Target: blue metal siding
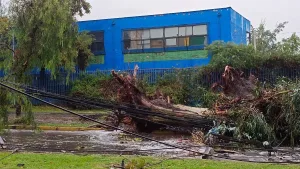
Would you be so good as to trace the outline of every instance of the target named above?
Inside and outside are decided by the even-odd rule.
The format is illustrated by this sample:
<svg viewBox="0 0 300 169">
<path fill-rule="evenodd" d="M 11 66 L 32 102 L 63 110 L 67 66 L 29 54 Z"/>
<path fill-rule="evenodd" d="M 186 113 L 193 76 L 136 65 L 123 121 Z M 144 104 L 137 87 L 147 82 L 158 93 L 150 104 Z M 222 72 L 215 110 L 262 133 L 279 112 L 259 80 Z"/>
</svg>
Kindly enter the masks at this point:
<svg viewBox="0 0 300 169">
<path fill-rule="evenodd" d="M 231 39 L 232 39 L 231 41 L 237 44 L 246 44 L 247 42 L 247 38 L 246 40 L 247 34 L 247 32 L 250 32 L 250 21 L 245 18 L 235 11 L 233 10 L 231 10 Z"/>
<path fill-rule="evenodd" d="M 187 12 L 155 15 L 110 19 L 87 21 L 78 22 L 80 32 L 81 31 L 104 31 L 105 55 L 104 64 L 92 64 L 87 69 L 88 71 L 99 70 L 106 70 L 113 69 L 118 70 L 133 69 L 135 64 L 138 64 L 140 68 L 144 69 L 157 68 L 182 68 L 200 66 L 208 64 L 210 60 L 210 57 L 202 59 L 183 60 L 161 61 L 126 63 L 124 61 L 122 38 L 122 30 L 166 27 L 186 25 L 205 24 L 208 26 L 208 44 L 210 44 L 214 41 L 218 40 L 222 40 L 226 42 L 233 41 L 239 42 L 232 34 L 232 28 L 237 26 L 238 22 L 233 22 L 236 24 L 232 24 L 231 20 L 233 17 L 233 10 L 230 8 L 223 8 L 221 9 L 207 10 L 201 11 Z"/>
</svg>

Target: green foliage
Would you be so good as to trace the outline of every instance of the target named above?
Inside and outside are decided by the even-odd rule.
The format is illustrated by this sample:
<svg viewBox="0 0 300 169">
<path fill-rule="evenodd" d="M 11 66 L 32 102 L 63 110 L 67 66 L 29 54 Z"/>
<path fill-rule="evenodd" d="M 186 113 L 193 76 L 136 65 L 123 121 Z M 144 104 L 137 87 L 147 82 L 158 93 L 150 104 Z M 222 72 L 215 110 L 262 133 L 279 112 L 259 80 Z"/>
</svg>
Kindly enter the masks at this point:
<svg viewBox="0 0 300 169">
<path fill-rule="evenodd" d="M 223 70 L 225 66 L 229 65 L 230 66 L 237 68 L 251 68 L 259 66 L 258 64 L 261 62 L 260 58 L 259 58 L 257 53 L 252 45 L 238 45 L 231 43 L 217 42 L 212 43 L 214 44 L 209 45 L 206 49 L 210 51 L 212 55 L 212 57 L 211 61 L 208 66 L 210 68 L 214 70 Z"/>
<path fill-rule="evenodd" d="M 87 66 L 87 61 L 93 55 L 88 48 L 92 42 L 92 37 L 85 33 L 79 33 L 76 22 L 76 15 L 82 16 L 85 13 L 89 13 L 91 6 L 87 1 L 83 0 L 21 0 L 11 0 L 9 5 L 10 13 L 8 14 L 6 9 L 1 4 L 0 9 L 0 68 L 7 73 L 6 80 L 14 81 L 20 83 L 26 83 L 30 74 L 33 69 L 38 68 L 50 70 L 52 77 L 56 77 L 60 69 L 63 68 L 69 73 L 75 70 L 75 66 L 77 62 L 81 63 L 80 68 Z M 31 109 L 31 103 L 23 96 L 9 92 L 3 92 L 1 98 L 9 102 L 4 102 L 0 105 L 2 122 L 7 124 L 6 116 L 7 110 L 7 106 L 15 105 L 20 106 L 25 114 L 19 121 L 29 124 L 33 124 L 33 115 Z M 17 44 L 16 49 L 11 48 L 12 40 L 16 40 Z"/>
<path fill-rule="evenodd" d="M 156 97 L 157 93 L 162 93 L 165 98 L 169 96 L 173 104 L 182 104 L 186 105 L 204 107 L 208 107 L 208 108 L 212 107 L 217 97 L 217 95 L 211 92 L 206 86 L 202 84 L 199 80 L 202 74 L 202 69 L 179 69 L 172 73 L 164 74 L 163 76 L 156 79 L 156 83 L 152 84 L 148 84 L 148 76 L 144 77 L 143 81 L 139 81 L 138 87 L 150 98 Z"/>
<path fill-rule="evenodd" d="M 245 109 L 240 109 L 233 113 L 234 119 L 236 119 L 237 126 L 237 130 L 235 132 L 235 136 L 238 138 L 246 138 L 255 140 L 266 141 L 274 141 L 275 139 L 275 133 L 273 130 L 272 126 L 270 126 L 267 122 L 265 118 L 264 114 L 255 110 L 249 110 Z"/>
<path fill-rule="evenodd" d="M 265 29 L 265 23 L 263 23 L 255 30 L 256 40 L 256 51 L 253 45 L 238 45 L 231 43 L 215 42 L 207 47 L 206 49 L 210 51 L 212 55 L 211 62 L 202 70 L 209 71 L 222 71 L 226 65 L 241 69 L 245 69 L 267 67 L 271 68 L 286 67 L 297 67 L 300 63 L 300 38 L 295 34 L 288 38 L 284 39 L 281 41 L 277 41 L 277 37 L 279 33 L 283 31 L 287 23 L 288 22 L 283 22 L 278 25 L 273 31 Z"/>
<path fill-rule="evenodd" d="M 13 93 L 4 88 L 1 87 L 0 90 L 0 125 L 1 127 L 5 127 L 9 122 L 8 119 L 9 111 L 10 106 L 14 105 L 14 101 L 15 102 L 20 105 L 22 105 L 22 110 L 20 111 L 24 112 L 24 116 L 20 117 L 22 124 L 33 125 L 35 125 L 34 120 L 34 118 L 32 110 L 32 105 L 31 103 L 26 96 L 21 95 L 16 93 Z"/>
<path fill-rule="evenodd" d="M 266 95 L 261 99 L 259 95 L 256 102 L 249 102 L 242 103 L 238 105 L 230 110 L 230 117 L 237 123 L 236 137 L 241 138 L 241 137 L 251 139 L 262 141 L 266 141 L 267 140 L 274 144 L 276 143 L 294 146 L 300 144 L 299 140 L 300 136 L 299 128 L 300 126 L 300 95 L 299 82 L 295 82 L 281 79 L 275 86 L 268 89 L 263 89 L 270 95 Z"/>
<path fill-rule="evenodd" d="M 72 16 L 79 15 L 79 16 L 83 16 L 85 12 L 86 13 L 89 14 L 90 12 L 91 7 L 90 3 L 85 0 L 71 0 L 71 2 L 72 8 L 71 6 L 72 12 Z"/>
<path fill-rule="evenodd" d="M 2 88 L 0 88 L 0 124 L 1 128 L 4 128 L 8 123 L 8 110 L 10 101 L 8 97 L 8 91 L 6 89 Z"/>
<path fill-rule="evenodd" d="M 267 30 L 265 26 L 265 22 L 262 22 L 257 29 L 254 30 L 255 32 L 257 47 L 257 51 L 258 51 L 263 54 L 273 55 L 271 54 L 278 49 L 277 37 L 279 33 L 281 33 L 288 23 L 288 22 L 279 23 L 275 29 L 273 30 Z"/>
<path fill-rule="evenodd" d="M 75 97 L 92 98 L 98 99 L 102 99 L 115 100 L 116 98 L 116 91 L 113 90 L 113 84 L 111 83 L 113 79 L 112 76 L 99 73 L 98 73 L 94 75 L 89 75 L 85 74 L 81 75 L 81 77 L 72 84 L 71 95 Z"/>
<path fill-rule="evenodd" d="M 4 6 L 2 0 L 0 0 L 0 67 L 1 67 L 5 64 L 1 61 L 3 61 L 5 57 L 12 56 L 12 54 L 13 50 L 10 44 L 11 39 L 10 32 L 10 28 L 11 24 L 8 16 L 6 6 Z"/>
<path fill-rule="evenodd" d="M 300 39 L 295 33 L 291 35 L 291 37 L 283 39 L 280 43 L 278 43 L 279 52 L 281 53 L 281 56 L 286 56 L 285 59 L 296 59 L 298 63 L 298 61 L 300 57 Z"/>
<path fill-rule="evenodd" d="M 24 76 L 24 72 L 26 73 L 38 67 L 44 67 L 49 70 L 54 76 L 62 66 L 68 71 L 73 71 L 75 66 L 74 61 L 77 56 L 76 41 L 78 34 L 77 27 L 74 26 L 75 20 L 72 15 L 70 8 L 71 2 L 68 0 L 64 1 L 54 0 L 43 0 L 45 1 L 35 0 L 28 1 L 22 0 L 11 0 L 11 8 L 15 35 L 18 41 L 18 53 L 16 53 L 15 61 L 12 68 L 19 78 Z"/>
<path fill-rule="evenodd" d="M 85 70 L 88 65 L 89 61 L 94 58 L 91 58 L 94 56 L 89 47 L 92 44 L 93 40 L 92 36 L 88 34 L 86 33 L 88 32 L 80 32 L 76 42 L 76 44 L 78 52 L 77 63 L 79 70 Z"/>
<path fill-rule="evenodd" d="M 272 121 L 272 118 L 270 121 L 273 125 L 276 133 L 280 133 L 279 132 L 290 140 L 290 145 L 294 146 L 296 140 L 298 145 L 299 144 L 300 130 L 299 132 L 300 122 L 300 93 L 299 82 L 285 81 L 284 80 L 279 83 L 276 86 L 275 90 L 278 91 L 277 98 L 273 102 L 273 103 L 268 106 L 267 112 L 268 117 L 275 117 Z M 279 113 L 277 112 L 280 111 Z"/>
<path fill-rule="evenodd" d="M 128 164 L 126 164 L 125 169 L 144 169 L 148 168 L 146 166 L 146 160 L 142 158 L 136 158 L 138 159 L 133 159 L 128 162 Z"/>
<path fill-rule="evenodd" d="M 35 68 L 45 68 L 50 71 L 54 78 L 62 67 L 69 73 L 75 70 L 75 66 L 79 57 L 84 60 L 84 66 L 86 66 L 86 60 L 92 55 L 89 48 L 93 38 L 85 33 L 79 33 L 77 27 L 75 15 L 79 15 L 82 16 L 84 12 L 89 13 L 90 11 L 90 5 L 87 1 L 69 0 L 62 1 L 58 0 L 12 0 L 10 3 L 10 18 L 13 29 L 10 31 L 14 34 L 18 44 L 15 52 L 15 56 L 12 60 L 12 56 L 5 58 L 11 64 L 5 64 L 10 73 L 15 74 L 18 80 L 23 79 L 25 75 Z"/>
</svg>

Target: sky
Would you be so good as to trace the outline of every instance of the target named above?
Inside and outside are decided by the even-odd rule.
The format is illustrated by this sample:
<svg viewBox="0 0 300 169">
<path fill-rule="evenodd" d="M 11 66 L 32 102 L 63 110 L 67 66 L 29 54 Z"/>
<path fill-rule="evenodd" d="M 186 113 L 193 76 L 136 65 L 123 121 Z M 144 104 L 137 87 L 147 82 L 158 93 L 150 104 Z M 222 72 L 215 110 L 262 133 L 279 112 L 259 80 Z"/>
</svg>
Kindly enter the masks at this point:
<svg viewBox="0 0 300 169">
<path fill-rule="evenodd" d="M 251 21 L 251 23 L 255 28 L 264 20 L 268 29 L 274 29 L 279 22 L 289 21 L 288 25 L 280 35 L 280 38 L 289 36 L 295 32 L 300 36 L 300 8 L 299 10 L 300 0 L 86 0 L 91 3 L 92 7 L 91 13 L 84 16 L 82 18 L 78 17 L 78 20 L 91 20 L 121 17 L 168 13 L 173 12 L 179 12 L 209 9 L 227 7 L 231 7 L 238 12 Z M 3 1 L 9 2 L 9 0 L 5 0 Z"/>
<path fill-rule="evenodd" d="M 238 12 L 251 21 L 251 23 L 255 28 L 264 20 L 268 29 L 274 29 L 277 24 L 286 21 L 290 22 L 280 36 L 283 37 L 289 37 L 294 31 L 300 36 L 300 21 L 299 23 L 300 13 L 299 7 L 300 5 L 300 0 L 87 0 L 91 3 L 92 7 L 91 13 L 77 19 L 80 20 L 91 20 L 120 17 L 144 15 L 155 14 L 160 14 L 174 12 L 180 12 L 198 10 L 218 8 L 227 7 L 231 7 Z"/>
</svg>

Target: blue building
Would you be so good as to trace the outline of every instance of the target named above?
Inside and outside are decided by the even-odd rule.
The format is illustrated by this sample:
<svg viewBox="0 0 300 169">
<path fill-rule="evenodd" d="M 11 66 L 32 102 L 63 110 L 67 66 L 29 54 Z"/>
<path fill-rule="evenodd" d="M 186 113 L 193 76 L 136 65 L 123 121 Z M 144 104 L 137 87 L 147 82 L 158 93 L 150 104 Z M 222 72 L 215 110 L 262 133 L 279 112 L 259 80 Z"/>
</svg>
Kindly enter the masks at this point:
<svg viewBox="0 0 300 169">
<path fill-rule="evenodd" d="M 237 44 L 247 44 L 250 33 L 250 21 L 229 7 L 217 9 L 187 12 L 130 17 L 98 20 L 84 21 L 78 22 L 80 31 L 87 31 L 95 36 L 95 40 L 91 46 L 92 51 L 95 55 L 95 59 L 91 63 L 87 70 L 106 70 L 113 69 L 118 70 L 133 69 L 137 63 L 141 69 L 158 68 L 182 68 L 199 66 L 208 64 L 210 60 L 208 53 L 203 47 L 215 41 L 219 40 L 227 42 L 233 42 Z"/>
</svg>

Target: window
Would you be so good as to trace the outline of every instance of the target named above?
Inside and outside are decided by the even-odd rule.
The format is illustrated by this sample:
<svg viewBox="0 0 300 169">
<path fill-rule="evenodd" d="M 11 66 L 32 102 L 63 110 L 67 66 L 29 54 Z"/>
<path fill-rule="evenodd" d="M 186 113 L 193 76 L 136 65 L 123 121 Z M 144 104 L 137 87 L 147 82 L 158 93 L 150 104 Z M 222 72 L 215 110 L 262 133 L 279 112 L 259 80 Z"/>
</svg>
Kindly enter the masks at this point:
<svg viewBox="0 0 300 169">
<path fill-rule="evenodd" d="M 178 47 L 201 46 L 207 44 L 207 33 L 208 35 L 207 25 L 196 25 L 192 26 L 184 26 L 174 27 L 158 28 L 138 30 L 131 30 L 123 32 L 123 45 L 125 50 L 131 50 L 142 49 L 140 50 L 148 49 L 163 48 Z"/>
<path fill-rule="evenodd" d="M 251 34 L 250 32 L 246 32 L 246 36 L 247 40 L 246 38 L 247 43 L 246 41 L 247 45 L 248 45 L 252 43 L 251 40 L 252 39 Z"/>
<path fill-rule="evenodd" d="M 94 40 L 91 45 L 91 49 L 92 53 L 102 53 L 100 52 L 104 53 L 104 32 L 100 31 L 101 32 L 89 32 L 89 34 L 93 35 Z"/>
</svg>

